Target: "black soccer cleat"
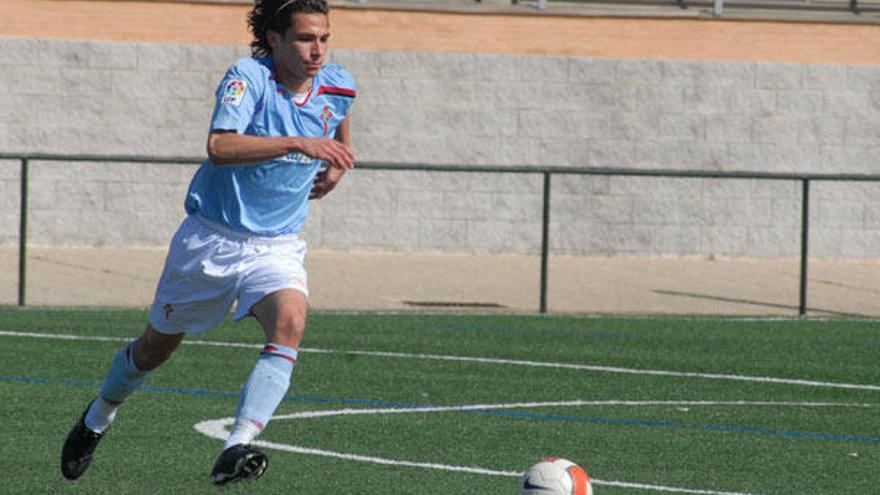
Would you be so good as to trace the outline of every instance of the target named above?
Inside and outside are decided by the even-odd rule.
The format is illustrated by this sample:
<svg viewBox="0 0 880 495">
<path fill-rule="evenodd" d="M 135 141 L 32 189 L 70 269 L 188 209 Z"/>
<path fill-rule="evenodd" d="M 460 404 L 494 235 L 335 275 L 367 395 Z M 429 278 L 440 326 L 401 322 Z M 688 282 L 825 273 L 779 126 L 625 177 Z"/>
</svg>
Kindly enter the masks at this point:
<svg viewBox="0 0 880 495">
<path fill-rule="evenodd" d="M 90 464 L 95 450 L 103 434 L 92 431 L 85 424 L 84 420 L 91 404 L 90 403 L 69 434 L 63 446 L 61 457 L 61 470 L 64 477 L 70 480 L 75 480 L 83 474 Z"/>
<path fill-rule="evenodd" d="M 268 465 L 268 457 L 262 452 L 243 444 L 238 444 L 224 450 L 217 459 L 211 474 L 213 483 L 220 486 L 241 481 L 255 480 L 264 473 Z"/>
</svg>

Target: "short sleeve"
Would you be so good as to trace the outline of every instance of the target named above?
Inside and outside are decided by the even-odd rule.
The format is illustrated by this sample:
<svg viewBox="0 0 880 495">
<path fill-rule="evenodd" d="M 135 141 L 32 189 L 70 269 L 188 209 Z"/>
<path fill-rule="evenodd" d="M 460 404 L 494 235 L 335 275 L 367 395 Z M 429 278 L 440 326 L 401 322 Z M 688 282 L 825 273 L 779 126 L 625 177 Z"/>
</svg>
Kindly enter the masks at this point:
<svg viewBox="0 0 880 495">
<path fill-rule="evenodd" d="M 230 68 L 225 75 L 216 92 L 215 106 L 209 130 L 231 130 L 241 134 L 248 128 L 257 107 L 261 90 L 259 77 L 257 72 L 247 66 L 246 59 L 242 59 Z"/>
</svg>

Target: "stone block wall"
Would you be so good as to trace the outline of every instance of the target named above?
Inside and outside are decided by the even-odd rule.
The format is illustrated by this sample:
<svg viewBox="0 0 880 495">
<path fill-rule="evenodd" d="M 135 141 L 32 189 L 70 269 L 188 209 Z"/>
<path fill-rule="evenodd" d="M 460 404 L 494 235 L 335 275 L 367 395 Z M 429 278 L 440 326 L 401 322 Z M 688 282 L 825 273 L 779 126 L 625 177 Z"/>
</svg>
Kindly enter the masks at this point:
<svg viewBox="0 0 880 495">
<path fill-rule="evenodd" d="M 359 94 L 352 116 L 354 148 L 362 161 L 476 165 L 514 165 L 817 173 L 880 173 L 880 67 L 864 65 L 614 59 L 408 52 L 335 51 L 332 58 L 347 67 L 360 82 Z M 13 39 L 0 39 L 0 83 L 6 90 L 0 105 L 0 153 L 27 152 L 203 156 L 213 92 L 228 64 L 247 53 L 247 47 Z M 800 184 L 786 181 L 649 178 L 559 175 L 552 177 L 551 246 L 556 253 L 584 254 L 788 256 L 799 253 Z M 532 174 L 442 173 L 363 170 L 353 172 L 329 198 L 315 204 L 305 233 L 313 246 L 337 249 L 537 252 L 540 248 L 542 176 Z M 31 172 L 31 239 L 33 243 L 83 245 L 164 245 L 182 215 L 183 192 L 195 166 L 33 162 Z M 821 256 L 877 256 L 880 252 L 880 183 L 816 182 L 812 187 L 811 250 Z M 17 228 L 18 162 L 0 160 L 0 243 L 15 243 Z"/>
</svg>

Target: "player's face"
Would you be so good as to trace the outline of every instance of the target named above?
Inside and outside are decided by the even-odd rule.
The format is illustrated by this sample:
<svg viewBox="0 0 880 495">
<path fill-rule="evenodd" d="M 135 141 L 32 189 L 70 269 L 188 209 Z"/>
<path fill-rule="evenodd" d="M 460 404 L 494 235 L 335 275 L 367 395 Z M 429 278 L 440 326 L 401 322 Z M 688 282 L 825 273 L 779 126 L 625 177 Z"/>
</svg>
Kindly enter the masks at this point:
<svg viewBox="0 0 880 495">
<path fill-rule="evenodd" d="M 285 76 L 292 77 L 296 82 L 311 78 L 318 74 L 324 62 L 330 35 L 328 18 L 325 14 L 303 13 L 298 13 L 293 15 L 291 27 L 282 35 L 269 31 L 268 40 L 273 49 L 273 59 L 279 72 L 283 71 Z"/>
</svg>

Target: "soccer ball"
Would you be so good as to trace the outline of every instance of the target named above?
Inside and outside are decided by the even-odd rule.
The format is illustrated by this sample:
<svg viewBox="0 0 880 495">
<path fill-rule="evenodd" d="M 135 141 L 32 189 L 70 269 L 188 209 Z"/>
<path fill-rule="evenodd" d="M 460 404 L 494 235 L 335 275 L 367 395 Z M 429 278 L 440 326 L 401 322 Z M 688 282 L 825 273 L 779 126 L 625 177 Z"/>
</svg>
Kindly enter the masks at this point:
<svg viewBox="0 0 880 495">
<path fill-rule="evenodd" d="M 569 460 L 558 458 L 545 458 L 530 467 L 523 475 L 520 482 L 520 495 L 592 495 L 592 488 L 591 481 L 585 470 Z"/>
</svg>

